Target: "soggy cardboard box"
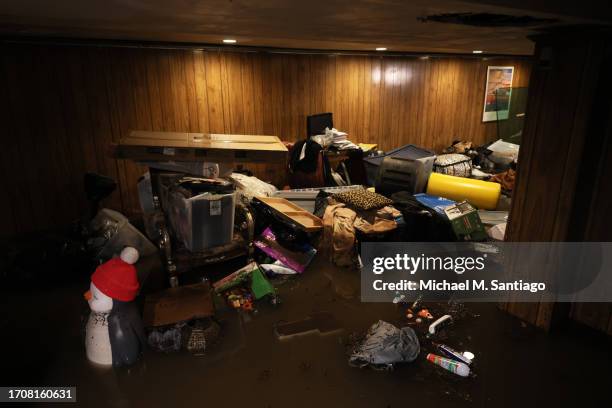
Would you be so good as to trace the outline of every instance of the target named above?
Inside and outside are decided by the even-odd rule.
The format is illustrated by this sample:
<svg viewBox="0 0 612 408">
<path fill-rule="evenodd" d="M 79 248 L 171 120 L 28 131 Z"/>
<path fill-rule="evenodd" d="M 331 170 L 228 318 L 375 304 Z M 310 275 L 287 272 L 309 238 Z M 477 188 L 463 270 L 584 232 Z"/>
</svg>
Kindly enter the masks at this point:
<svg viewBox="0 0 612 408">
<path fill-rule="evenodd" d="M 209 317 L 214 315 L 214 307 L 211 288 L 207 283 L 199 283 L 192 285 L 188 285 L 175 288 L 170 288 L 160 292 L 148 295 L 145 301 L 143 321 L 145 327 L 157 327 L 164 326 L 184 321 Z"/>
</svg>

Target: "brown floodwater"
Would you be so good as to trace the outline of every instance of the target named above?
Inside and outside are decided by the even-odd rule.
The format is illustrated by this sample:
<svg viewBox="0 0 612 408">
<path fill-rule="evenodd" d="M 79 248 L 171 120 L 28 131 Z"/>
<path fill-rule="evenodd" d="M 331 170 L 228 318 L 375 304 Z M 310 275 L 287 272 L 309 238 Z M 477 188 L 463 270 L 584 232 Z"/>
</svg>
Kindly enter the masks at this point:
<svg viewBox="0 0 612 408">
<path fill-rule="evenodd" d="M 460 378 L 424 360 L 432 345 L 422 334 L 426 326 L 414 328 L 420 334 L 422 351 L 417 360 L 388 371 L 352 368 L 348 364 L 348 350 L 354 334 L 360 334 L 380 319 L 399 325 L 409 323 L 401 309 L 392 304 L 359 302 L 359 276 L 357 272 L 334 268 L 320 255 L 304 274 L 276 284 L 283 304 L 275 307 L 264 302 L 259 304 L 257 315 L 244 315 L 220 305 L 217 316 L 222 328 L 221 338 L 202 355 L 195 356 L 188 353 L 164 354 L 147 350 L 139 363 L 128 369 L 104 369 L 94 366 L 85 359 L 83 324 L 89 310 L 82 298 L 87 282 L 59 287 L 14 290 L 0 289 L 2 356 L 0 384 L 9 386 L 77 386 L 78 407 L 165 407 L 169 406 L 286 407 L 509 407 L 609 404 L 608 388 L 612 383 L 612 342 L 605 335 L 570 325 L 548 334 L 521 323 L 488 303 L 458 305 L 430 304 L 432 314 L 439 315 L 452 309 L 456 322 L 445 330 L 440 340 L 458 350 L 469 350 L 475 354 L 472 378 Z M 331 312 L 344 328 L 341 332 L 325 336 L 309 335 L 280 341 L 275 337 L 274 326 L 277 322 L 300 320 L 317 311 Z"/>
</svg>

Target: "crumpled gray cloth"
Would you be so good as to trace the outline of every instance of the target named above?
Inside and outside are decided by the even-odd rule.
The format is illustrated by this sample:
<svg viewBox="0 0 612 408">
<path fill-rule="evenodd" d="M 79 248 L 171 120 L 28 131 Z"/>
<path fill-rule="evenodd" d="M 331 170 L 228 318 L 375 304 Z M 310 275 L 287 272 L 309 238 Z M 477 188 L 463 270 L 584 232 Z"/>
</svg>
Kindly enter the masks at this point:
<svg viewBox="0 0 612 408">
<path fill-rule="evenodd" d="M 353 351 L 349 359 L 349 365 L 356 367 L 364 367 L 369 365 L 381 367 L 388 367 L 400 362 L 412 362 L 417 358 L 420 352 L 420 346 L 418 338 L 416 334 L 412 328 L 408 327 L 399 328 L 385 321 L 380 320 L 371 326 L 365 338 Z"/>
</svg>

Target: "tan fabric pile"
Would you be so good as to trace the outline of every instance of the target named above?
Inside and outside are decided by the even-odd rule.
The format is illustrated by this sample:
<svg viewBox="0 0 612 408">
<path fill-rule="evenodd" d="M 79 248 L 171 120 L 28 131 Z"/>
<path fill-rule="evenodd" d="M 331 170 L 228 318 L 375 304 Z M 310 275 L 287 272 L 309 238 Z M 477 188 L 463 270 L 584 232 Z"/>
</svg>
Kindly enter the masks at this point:
<svg viewBox="0 0 612 408">
<path fill-rule="evenodd" d="M 378 234 L 388 232 L 394 230 L 397 226 L 397 225 L 394 219 L 402 214 L 398 210 L 391 206 L 386 206 L 382 208 L 368 213 L 360 212 L 356 218 L 354 223 L 354 227 L 361 232 L 365 234 Z"/>
<path fill-rule="evenodd" d="M 378 209 L 371 209 L 367 211 L 355 211 L 343 203 L 338 203 L 332 198 L 328 198 L 330 204 L 326 209 L 323 218 L 323 247 L 328 253 L 331 261 L 338 266 L 350 266 L 355 264 L 356 256 L 355 239 L 356 241 L 356 229 L 365 234 L 382 234 L 393 230 L 398 227 L 394 219 L 401 214 L 397 209 L 388 205 Z"/>
<path fill-rule="evenodd" d="M 348 208 L 343 203 L 329 205 L 326 209 L 323 220 L 323 244 L 324 248 L 328 249 L 331 261 L 338 266 L 349 266 L 354 264 L 355 246 L 354 247 L 355 237 L 355 232 L 354 223 L 356 216 L 356 212 Z"/>
</svg>

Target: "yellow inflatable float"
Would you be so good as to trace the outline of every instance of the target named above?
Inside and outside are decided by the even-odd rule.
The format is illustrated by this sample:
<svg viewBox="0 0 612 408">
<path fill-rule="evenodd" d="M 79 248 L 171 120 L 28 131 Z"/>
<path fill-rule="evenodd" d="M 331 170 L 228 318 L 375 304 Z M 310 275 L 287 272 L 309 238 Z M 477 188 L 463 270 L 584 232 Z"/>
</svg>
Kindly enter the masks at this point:
<svg viewBox="0 0 612 408">
<path fill-rule="evenodd" d="M 427 194 L 443 197 L 456 201 L 461 201 L 466 200 L 471 204 L 481 209 L 494 210 L 497 206 L 501 190 L 501 184 L 479 180 L 453 176 L 437 173 L 432 173 L 429 178 L 427 188 Z"/>
</svg>

